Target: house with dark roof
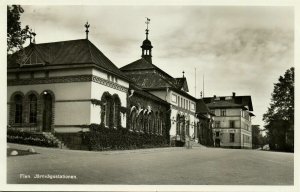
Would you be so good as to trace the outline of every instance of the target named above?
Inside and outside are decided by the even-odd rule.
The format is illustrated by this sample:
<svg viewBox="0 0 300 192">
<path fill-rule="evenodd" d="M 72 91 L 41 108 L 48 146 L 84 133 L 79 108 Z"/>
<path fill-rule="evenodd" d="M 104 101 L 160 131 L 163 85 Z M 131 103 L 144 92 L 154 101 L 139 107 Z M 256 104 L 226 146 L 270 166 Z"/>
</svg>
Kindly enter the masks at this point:
<svg viewBox="0 0 300 192">
<path fill-rule="evenodd" d="M 184 145 L 191 142 L 198 143 L 200 139 L 197 138 L 197 133 L 201 133 L 201 130 L 205 129 L 209 129 L 209 123 L 204 125 L 200 123 L 200 120 L 197 115 L 196 107 L 197 99 L 188 93 L 189 92 L 187 80 L 183 72 L 183 76 L 179 78 L 175 78 L 170 75 L 152 63 L 152 44 L 148 37 L 149 33 L 149 30 L 147 26 L 146 33 L 146 38 L 143 42 L 141 47 L 142 51 L 141 58 L 120 68 L 121 71 L 134 83 L 144 90 L 156 96 L 170 104 L 170 116 L 171 124 L 169 133 L 170 135 L 170 142 L 175 145 Z M 205 116 L 202 116 L 206 121 Z M 200 111 L 198 115 L 201 115 Z"/>
<path fill-rule="evenodd" d="M 88 31 L 87 38 L 83 39 L 36 44 L 33 40 L 30 45 L 8 57 L 7 69 L 8 127 L 12 129 L 44 134 L 50 137 L 56 137 L 61 140 L 71 148 L 80 149 L 82 145 L 85 133 L 89 133 L 92 127 L 98 127 L 104 130 L 100 134 L 107 133 L 107 138 L 117 131 L 124 134 L 124 141 L 117 142 L 121 144 L 130 141 L 125 148 L 136 147 L 151 146 L 167 144 L 169 140 L 169 124 L 170 119 L 168 115 L 169 105 L 166 101 L 142 89 L 136 84 L 97 48 L 88 38 Z M 99 144 L 100 148 L 110 147 L 123 148 L 125 146 L 118 146 L 113 142 L 103 143 L 100 136 L 95 142 Z M 140 141 L 140 137 L 149 138 L 144 142 Z M 111 140 L 121 139 L 116 137 Z"/>
<path fill-rule="evenodd" d="M 213 135 L 213 140 L 216 147 L 241 148 L 252 148 L 252 139 L 251 122 L 251 118 L 254 116 L 252 103 L 251 96 L 238 96 L 234 93 L 230 96 L 221 96 L 207 97 L 203 98 L 204 104 L 205 102 L 208 108 L 209 108 L 210 112 L 214 114 Z"/>
</svg>

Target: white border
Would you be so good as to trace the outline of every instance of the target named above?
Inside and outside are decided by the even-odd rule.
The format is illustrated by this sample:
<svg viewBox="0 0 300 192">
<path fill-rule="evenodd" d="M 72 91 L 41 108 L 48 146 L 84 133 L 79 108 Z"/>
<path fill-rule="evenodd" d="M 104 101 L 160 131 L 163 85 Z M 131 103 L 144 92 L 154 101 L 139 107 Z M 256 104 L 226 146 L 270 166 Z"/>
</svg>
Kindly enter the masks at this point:
<svg viewBox="0 0 300 192">
<path fill-rule="evenodd" d="M 92 0 L 37 0 L 8 0 L 0 2 L 0 35 L 2 40 L 0 45 L 1 49 L 0 56 L 0 91 L 0 104 L 1 108 L 0 117 L 1 126 L 0 137 L 0 158 L 0 190 L 35 191 L 41 191 L 48 190 L 61 191 L 65 190 L 72 191 L 212 191 L 241 192 L 239 191 L 251 192 L 255 191 L 262 192 L 275 192 L 300 191 L 298 180 L 299 180 L 299 172 L 300 168 L 299 164 L 299 130 L 297 130 L 300 121 L 296 118 L 298 113 L 299 115 L 297 96 L 299 96 L 299 92 L 296 85 L 295 108 L 295 142 L 294 165 L 294 186 L 279 186 L 229 185 L 50 185 L 28 184 L 24 185 L 20 184 L 16 185 L 6 185 L 6 132 L 6 100 L 6 40 L 6 5 L 9 4 L 34 5 L 112 5 L 136 5 L 159 6 L 166 5 L 171 6 L 180 5 L 193 6 L 191 5 L 206 6 L 208 5 L 213 6 L 223 5 L 236 6 L 294 6 L 295 10 L 295 66 L 296 80 L 295 84 L 298 85 L 299 81 L 298 75 L 299 71 L 298 68 L 300 63 L 299 54 L 299 38 L 298 40 L 300 30 L 299 9 L 300 7 L 298 1 L 288 0 L 203 0 L 151 0 L 153 1 L 145 0 Z"/>
</svg>

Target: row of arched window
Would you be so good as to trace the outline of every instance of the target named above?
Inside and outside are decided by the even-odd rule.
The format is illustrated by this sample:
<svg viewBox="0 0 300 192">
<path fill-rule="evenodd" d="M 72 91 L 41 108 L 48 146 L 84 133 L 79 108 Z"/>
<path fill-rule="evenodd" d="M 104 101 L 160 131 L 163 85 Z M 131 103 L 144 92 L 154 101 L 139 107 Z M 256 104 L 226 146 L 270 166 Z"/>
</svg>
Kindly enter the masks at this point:
<svg viewBox="0 0 300 192">
<path fill-rule="evenodd" d="M 110 93 L 106 92 L 104 92 L 101 98 L 102 105 L 101 108 L 101 121 L 105 127 L 117 128 L 117 127 L 121 125 L 121 116 L 120 112 L 121 104 L 119 96 L 116 94 L 111 95 Z"/>
<path fill-rule="evenodd" d="M 129 129 L 133 131 L 140 132 L 142 132 L 152 134 L 158 134 L 162 135 L 163 134 L 163 130 L 165 126 L 164 118 L 162 113 L 155 112 L 148 110 L 139 110 L 134 107 L 133 107 L 131 111 L 130 118 Z"/>
<path fill-rule="evenodd" d="M 44 121 L 44 116 L 48 116 L 51 112 L 52 108 L 52 98 L 53 100 L 52 91 L 50 94 L 49 91 L 44 91 L 40 94 L 34 91 L 30 91 L 25 95 L 21 92 L 17 92 L 13 93 L 10 99 L 9 123 L 10 125 L 37 124 L 38 118 L 38 113 L 43 113 L 41 114 L 40 114 Z"/>
</svg>

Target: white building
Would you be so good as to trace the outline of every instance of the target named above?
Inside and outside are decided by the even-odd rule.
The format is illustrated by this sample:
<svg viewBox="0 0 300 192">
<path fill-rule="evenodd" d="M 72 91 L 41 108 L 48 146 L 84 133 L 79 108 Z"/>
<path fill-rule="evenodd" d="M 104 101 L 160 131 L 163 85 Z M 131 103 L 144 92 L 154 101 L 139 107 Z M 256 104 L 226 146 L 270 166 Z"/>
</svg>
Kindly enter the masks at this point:
<svg viewBox="0 0 300 192">
<path fill-rule="evenodd" d="M 213 133 L 213 137 L 214 143 L 216 147 L 241 148 L 252 148 L 252 141 L 251 118 L 254 116 L 252 103 L 251 96 L 236 96 L 234 92 L 232 96 L 226 96 L 216 97 L 218 96 L 204 98 L 204 101 L 207 105 L 213 114 L 215 114 L 214 120 Z"/>
</svg>

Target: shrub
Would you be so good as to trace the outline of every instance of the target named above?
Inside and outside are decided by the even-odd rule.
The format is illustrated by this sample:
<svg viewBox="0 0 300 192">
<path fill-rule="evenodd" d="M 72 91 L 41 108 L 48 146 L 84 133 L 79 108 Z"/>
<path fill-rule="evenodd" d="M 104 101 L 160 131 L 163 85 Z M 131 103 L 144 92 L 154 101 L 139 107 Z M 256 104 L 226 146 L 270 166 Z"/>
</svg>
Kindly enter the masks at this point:
<svg viewBox="0 0 300 192">
<path fill-rule="evenodd" d="M 106 128 L 102 125 L 92 124 L 88 127 L 90 127 L 90 131 L 87 136 L 89 144 L 89 148 L 92 150 L 117 150 L 132 149 L 143 148 L 160 147 L 167 146 L 168 142 L 165 136 L 145 133 L 135 132 L 130 131 L 127 129 L 120 127 L 116 129 L 110 128 Z"/>
<path fill-rule="evenodd" d="M 43 134 L 37 133 L 28 132 L 15 130 L 8 130 L 7 133 L 7 142 L 32 145 L 47 147 L 58 147 L 58 143 L 45 137 Z"/>
</svg>

